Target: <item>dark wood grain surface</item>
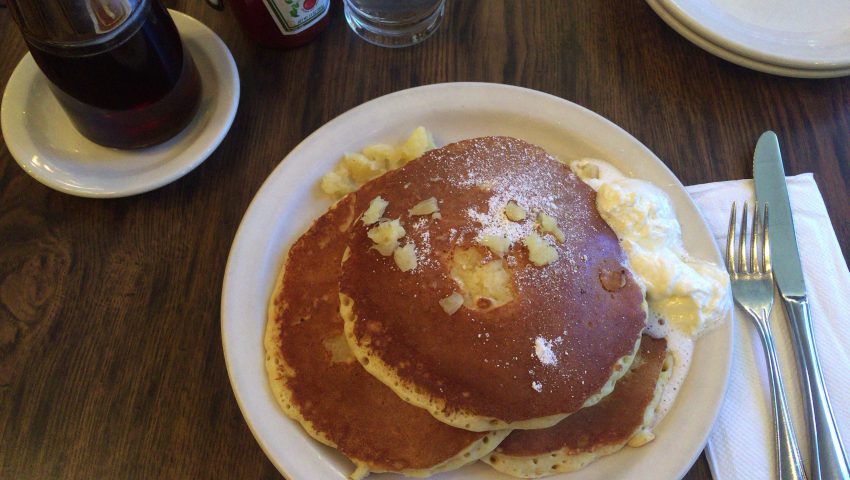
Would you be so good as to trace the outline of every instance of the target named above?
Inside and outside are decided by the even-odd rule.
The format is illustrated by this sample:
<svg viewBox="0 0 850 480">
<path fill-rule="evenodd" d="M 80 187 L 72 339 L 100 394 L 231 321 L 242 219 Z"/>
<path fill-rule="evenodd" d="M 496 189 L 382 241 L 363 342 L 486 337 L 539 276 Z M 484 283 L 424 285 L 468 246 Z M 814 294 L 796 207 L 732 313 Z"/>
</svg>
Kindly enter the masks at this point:
<svg viewBox="0 0 850 480">
<path fill-rule="evenodd" d="M 3 144 L 0 148 L 0 479 L 77 478 L 278 478 L 278 474 L 249 433 L 230 388 L 221 347 L 219 310 L 222 279 L 229 248 L 243 213 L 264 179 L 288 152 L 307 135 L 342 112 L 381 95 L 414 86 L 446 81 L 484 81 L 526 86 L 576 102 L 614 121 L 656 153 L 685 184 L 751 177 L 752 150 L 760 132 L 773 128 L 782 139 L 787 173 L 814 172 L 846 259 L 850 237 L 850 79 L 804 80 L 771 76 L 732 65 L 699 49 L 669 29 L 642 0 L 450 2 L 447 20 L 433 37 L 420 46 L 400 50 L 380 49 L 357 39 L 346 27 L 339 3 L 334 3 L 329 27 L 317 40 L 297 50 L 279 51 L 260 48 L 241 31 L 228 7 L 218 12 L 199 0 L 166 1 L 171 7 L 198 18 L 216 32 L 230 48 L 241 73 L 242 99 L 232 130 L 214 154 L 191 174 L 156 191 L 124 199 L 94 200 L 64 195 L 39 184 L 19 167 Z M 26 48 L 5 8 L 0 10 L 0 88 L 4 87 Z M 703 456 L 685 478 L 711 478 Z"/>
</svg>

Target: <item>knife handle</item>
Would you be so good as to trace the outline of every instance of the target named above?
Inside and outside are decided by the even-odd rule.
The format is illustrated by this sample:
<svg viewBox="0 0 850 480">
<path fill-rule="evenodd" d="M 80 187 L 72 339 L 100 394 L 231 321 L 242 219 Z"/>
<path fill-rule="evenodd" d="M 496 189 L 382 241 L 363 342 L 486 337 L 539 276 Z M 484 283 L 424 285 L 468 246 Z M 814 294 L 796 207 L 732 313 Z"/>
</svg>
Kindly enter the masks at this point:
<svg viewBox="0 0 850 480">
<path fill-rule="evenodd" d="M 840 436 L 836 427 L 827 392 L 825 388 L 814 341 L 809 304 L 805 297 L 791 297 L 783 296 L 783 302 L 790 325 L 794 342 L 796 357 L 800 372 L 808 429 L 811 458 L 811 480 L 850 480 L 850 471 L 844 453 Z"/>
</svg>

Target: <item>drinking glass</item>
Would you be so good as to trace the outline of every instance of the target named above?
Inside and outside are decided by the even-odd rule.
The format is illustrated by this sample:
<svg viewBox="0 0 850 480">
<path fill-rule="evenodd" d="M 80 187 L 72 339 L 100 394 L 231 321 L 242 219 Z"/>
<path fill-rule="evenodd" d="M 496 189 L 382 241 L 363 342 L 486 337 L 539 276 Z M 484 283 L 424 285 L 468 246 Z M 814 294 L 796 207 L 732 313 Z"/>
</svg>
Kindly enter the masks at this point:
<svg viewBox="0 0 850 480">
<path fill-rule="evenodd" d="M 82 135 L 99 144 L 119 148 L 140 148 L 164 142 L 182 130 L 194 116 L 200 99 L 201 82 L 197 69 L 188 51 L 184 48 L 175 25 L 168 12 L 158 0 L 7 0 L 10 11 L 21 32 L 33 58 L 46 77 L 51 90 Z"/>
<path fill-rule="evenodd" d="M 445 10 L 445 0 L 344 0 L 344 11 L 347 22 L 353 31 L 359 36 L 365 40 L 376 45 L 387 47 L 403 47 L 416 44 L 424 40 L 436 31 L 443 19 Z"/>
</svg>

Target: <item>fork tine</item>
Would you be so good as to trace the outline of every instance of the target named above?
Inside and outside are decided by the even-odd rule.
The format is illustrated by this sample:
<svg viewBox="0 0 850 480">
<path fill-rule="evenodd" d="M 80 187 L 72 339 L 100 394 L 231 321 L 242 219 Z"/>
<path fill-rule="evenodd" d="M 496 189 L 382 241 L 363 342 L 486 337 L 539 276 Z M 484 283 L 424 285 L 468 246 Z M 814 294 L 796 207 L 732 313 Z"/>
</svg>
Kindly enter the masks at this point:
<svg viewBox="0 0 850 480">
<path fill-rule="evenodd" d="M 759 204 L 757 201 L 755 204 L 752 223 L 751 242 L 750 248 L 749 269 L 750 273 L 759 273 L 762 271 L 759 259 L 759 249 L 763 250 L 761 242 L 761 224 L 759 212 Z"/>
<path fill-rule="evenodd" d="M 736 273 L 734 253 L 735 230 L 736 218 L 736 211 L 737 209 L 736 202 L 733 201 L 730 216 L 727 238 L 726 251 L 726 259 L 727 271 L 732 274 Z"/>
<path fill-rule="evenodd" d="M 763 226 L 764 228 L 763 243 L 764 241 L 763 250 L 764 272 L 769 274 L 772 270 L 771 261 L 771 251 L 769 239 L 769 228 L 768 205 L 766 202 L 764 205 L 764 215 Z"/>
<path fill-rule="evenodd" d="M 744 201 L 741 219 L 741 234 L 739 238 L 738 256 L 736 260 L 736 264 L 739 273 L 747 273 L 749 272 L 746 267 L 746 244 L 748 216 L 748 203 Z"/>
</svg>

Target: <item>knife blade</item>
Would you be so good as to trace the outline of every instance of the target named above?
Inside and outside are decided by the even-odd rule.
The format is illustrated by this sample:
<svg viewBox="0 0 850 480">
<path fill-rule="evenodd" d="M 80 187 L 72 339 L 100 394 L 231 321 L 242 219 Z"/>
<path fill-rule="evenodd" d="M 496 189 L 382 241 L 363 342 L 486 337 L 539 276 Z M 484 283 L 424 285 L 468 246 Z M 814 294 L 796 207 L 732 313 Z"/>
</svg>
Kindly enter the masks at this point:
<svg viewBox="0 0 850 480">
<path fill-rule="evenodd" d="M 770 213 L 768 223 L 771 256 L 774 278 L 782 298 L 782 302 L 788 318 L 798 365 L 807 421 L 810 453 L 810 479 L 839 479 L 850 480 L 850 473 L 823 380 L 813 336 L 811 316 L 795 233 L 792 213 L 778 139 L 774 132 L 769 131 L 762 134 L 756 145 L 753 168 L 757 203 L 767 202 Z"/>
<path fill-rule="evenodd" d="M 770 205 L 769 227 L 771 252 L 780 254 L 771 258 L 776 282 L 782 295 L 805 296 L 806 291 L 796 238 L 782 160 L 777 135 L 769 130 L 760 136 L 756 147 L 753 166 L 757 201 L 761 203 L 766 202 Z"/>
</svg>

